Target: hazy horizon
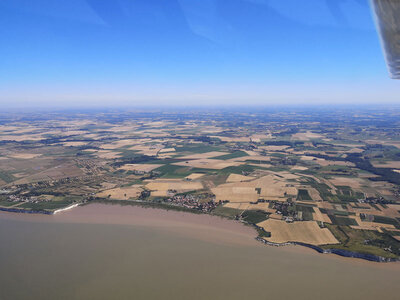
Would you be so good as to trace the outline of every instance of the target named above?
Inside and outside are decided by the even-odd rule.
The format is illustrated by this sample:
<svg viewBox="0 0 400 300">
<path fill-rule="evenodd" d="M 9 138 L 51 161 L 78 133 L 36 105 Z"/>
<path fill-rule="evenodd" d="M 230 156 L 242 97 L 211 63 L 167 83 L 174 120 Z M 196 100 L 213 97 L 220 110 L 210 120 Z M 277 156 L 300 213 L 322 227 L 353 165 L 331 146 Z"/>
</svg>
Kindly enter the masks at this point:
<svg viewBox="0 0 400 300">
<path fill-rule="evenodd" d="M 86 104 L 82 105 L 61 104 L 57 105 L 38 105 L 4 106 L 0 107 L 0 114 L 14 113 L 17 114 L 42 113 L 90 113 L 109 113 L 120 112 L 135 113 L 164 112 L 185 113 L 192 111 L 205 112 L 203 113 L 214 112 L 239 112 L 252 113 L 287 112 L 300 113 L 317 111 L 326 112 L 332 112 L 339 111 L 351 113 L 374 111 L 388 111 L 392 110 L 396 111 L 400 110 L 400 103 L 389 102 L 385 103 L 327 103 L 321 104 L 304 102 L 306 103 L 270 103 L 264 104 L 231 104 L 227 103 L 203 104 L 194 104 L 192 103 L 183 105 L 179 104 L 171 104 L 167 103 L 158 105 L 154 104 L 141 105 L 137 104 L 121 105 L 90 105 Z"/>
</svg>

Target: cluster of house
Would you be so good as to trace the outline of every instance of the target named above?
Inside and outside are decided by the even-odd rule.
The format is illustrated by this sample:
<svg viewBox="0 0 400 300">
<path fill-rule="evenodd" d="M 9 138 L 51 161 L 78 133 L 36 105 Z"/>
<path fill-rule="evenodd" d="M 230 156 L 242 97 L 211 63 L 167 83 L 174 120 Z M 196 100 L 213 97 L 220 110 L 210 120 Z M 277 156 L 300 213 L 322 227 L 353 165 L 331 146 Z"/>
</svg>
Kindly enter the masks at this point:
<svg viewBox="0 0 400 300">
<path fill-rule="evenodd" d="M 213 210 L 217 205 L 217 203 L 215 203 L 214 199 L 209 199 L 209 201 L 199 201 L 203 199 L 202 195 L 182 194 L 184 195 L 176 195 L 167 199 L 166 202 L 168 202 L 187 208 L 199 210 L 205 212 L 209 212 Z"/>
<path fill-rule="evenodd" d="M 7 200 L 11 202 L 30 202 L 35 203 L 40 202 L 43 200 L 38 198 L 40 197 L 34 196 L 28 196 L 14 195 L 12 194 L 7 196 Z"/>
<path fill-rule="evenodd" d="M 391 204 L 396 202 L 386 200 L 381 196 L 379 197 L 367 197 L 364 199 L 358 199 L 359 204 L 360 203 L 377 204 Z"/>
</svg>

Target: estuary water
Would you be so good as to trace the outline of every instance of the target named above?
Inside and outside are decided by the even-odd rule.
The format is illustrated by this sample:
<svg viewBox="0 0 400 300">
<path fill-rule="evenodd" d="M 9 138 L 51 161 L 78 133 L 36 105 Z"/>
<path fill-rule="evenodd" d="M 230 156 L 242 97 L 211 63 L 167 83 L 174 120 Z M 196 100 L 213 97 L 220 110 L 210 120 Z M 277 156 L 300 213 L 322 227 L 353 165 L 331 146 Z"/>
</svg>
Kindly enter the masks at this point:
<svg viewBox="0 0 400 300">
<path fill-rule="evenodd" d="M 282 247 L 278 248 L 264 245 L 255 240 L 256 233 L 253 229 L 236 222 L 206 215 L 199 215 L 141 207 L 98 204 L 92 204 L 51 216 L 0 213 L 0 300 L 33 299 L 250 299 L 400 299 L 400 263 L 376 263 L 324 254 L 298 246 Z"/>
</svg>

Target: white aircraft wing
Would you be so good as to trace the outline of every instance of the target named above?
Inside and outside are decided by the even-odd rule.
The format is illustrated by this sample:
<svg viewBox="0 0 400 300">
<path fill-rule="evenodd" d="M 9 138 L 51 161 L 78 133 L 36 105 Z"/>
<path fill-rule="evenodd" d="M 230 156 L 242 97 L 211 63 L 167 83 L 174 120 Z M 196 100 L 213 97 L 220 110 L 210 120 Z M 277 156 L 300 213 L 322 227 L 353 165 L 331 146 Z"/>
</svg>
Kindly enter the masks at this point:
<svg viewBox="0 0 400 300">
<path fill-rule="evenodd" d="M 377 28 L 380 38 L 385 58 L 390 75 L 394 79 L 400 79 L 400 0 L 370 0 L 374 14 Z"/>
</svg>

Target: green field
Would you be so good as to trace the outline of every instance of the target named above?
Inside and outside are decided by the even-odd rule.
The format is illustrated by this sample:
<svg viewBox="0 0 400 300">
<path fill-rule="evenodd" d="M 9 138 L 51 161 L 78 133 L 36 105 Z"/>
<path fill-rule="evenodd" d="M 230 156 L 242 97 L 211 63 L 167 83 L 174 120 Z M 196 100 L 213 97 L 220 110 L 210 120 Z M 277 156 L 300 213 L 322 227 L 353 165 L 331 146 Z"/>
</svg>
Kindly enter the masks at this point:
<svg viewBox="0 0 400 300">
<path fill-rule="evenodd" d="M 165 165 L 153 170 L 153 171 L 160 172 L 160 177 L 165 178 L 183 178 L 191 174 L 192 173 L 191 168 L 174 165 L 168 164 Z"/>
<path fill-rule="evenodd" d="M 235 152 L 228 154 L 215 157 L 213 157 L 213 159 L 217 159 L 226 160 L 236 158 L 247 156 L 249 156 L 246 152 L 240 151 L 235 151 Z"/>
<path fill-rule="evenodd" d="M 199 153 L 197 154 L 215 151 L 225 151 L 220 147 L 205 145 L 185 145 L 183 146 L 179 146 L 175 148 L 176 150 L 176 152 L 188 152 L 188 154 L 197 153 Z"/>
<path fill-rule="evenodd" d="M 0 171 L 0 179 L 6 182 L 7 183 L 9 183 L 15 180 L 16 179 L 13 175 L 8 172 L 2 171 Z"/>
<path fill-rule="evenodd" d="M 231 208 L 227 208 L 222 206 L 217 206 L 212 212 L 213 215 L 230 218 L 230 219 L 234 219 L 234 218 L 242 213 L 242 210 L 235 209 Z"/>
<path fill-rule="evenodd" d="M 19 204 L 17 203 L 19 202 L 15 202 L 4 200 L 0 200 L 0 206 L 5 207 L 9 207 L 15 205 Z"/>
<path fill-rule="evenodd" d="M 262 211 L 248 210 L 247 210 L 243 212 L 241 216 L 242 216 L 243 220 L 247 222 L 252 224 L 256 224 L 268 219 L 268 214 Z"/>
<path fill-rule="evenodd" d="M 341 216 L 333 215 L 328 215 L 334 225 L 352 225 L 356 226 L 359 225 L 356 221 L 355 219 L 350 218 Z"/>
<path fill-rule="evenodd" d="M 311 201 L 312 199 L 309 194 L 308 191 L 308 190 L 303 189 L 299 189 L 298 191 L 297 200 L 304 201 Z"/>
<path fill-rule="evenodd" d="M 400 243 L 391 237 L 387 235 L 379 233 L 375 231 L 369 230 L 360 230 L 352 229 L 347 226 L 342 226 L 325 224 L 329 229 L 340 242 L 340 245 L 336 245 L 322 246 L 324 248 L 331 248 L 342 249 L 355 252 L 370 254 L 386 257 L 394 258 L 400 255 Z M 393 252 L 387 251 L 383 249 L 391 247 Z"/>
</svg>

